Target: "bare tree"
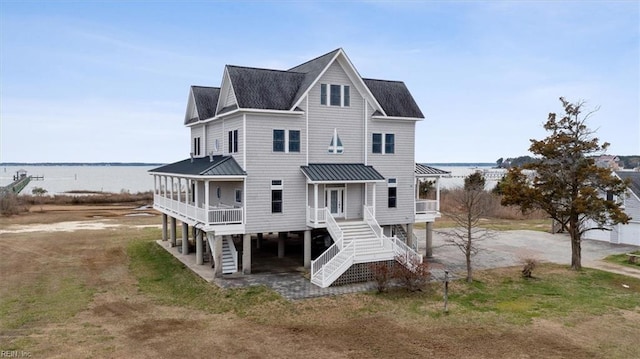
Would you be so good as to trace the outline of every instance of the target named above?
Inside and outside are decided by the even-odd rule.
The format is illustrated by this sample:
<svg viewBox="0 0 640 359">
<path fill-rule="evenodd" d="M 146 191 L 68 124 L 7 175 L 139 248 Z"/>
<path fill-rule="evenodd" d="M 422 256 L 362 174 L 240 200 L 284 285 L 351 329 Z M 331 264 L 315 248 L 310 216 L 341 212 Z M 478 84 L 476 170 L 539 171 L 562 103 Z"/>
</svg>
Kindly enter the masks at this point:
<svg viewBox="0 0 640 359">
<path fill-rule="evenodd" d="M 470 179 L 465 181 L 465 187 L 457 190 L 451 191 L 450 196 L 455 208 L 449 212 L 445 212 L 445 215 L 456 223 L 454 229 L 439 232 L 445 237 L 446 242 L 459 248 L 465 254 L 467 273 L 466 282 L 473 282 L 471 258 L 478 253 L 477 242 L 484 240 L 493 236 L 492 231 L 478 227 L 479 221 L 490 211 L 490 193 L 484 190 L 483 186 L 477 185 L 476 181 Z M 483 177 L 481 182 L 484 183 Z"/>
</svg>

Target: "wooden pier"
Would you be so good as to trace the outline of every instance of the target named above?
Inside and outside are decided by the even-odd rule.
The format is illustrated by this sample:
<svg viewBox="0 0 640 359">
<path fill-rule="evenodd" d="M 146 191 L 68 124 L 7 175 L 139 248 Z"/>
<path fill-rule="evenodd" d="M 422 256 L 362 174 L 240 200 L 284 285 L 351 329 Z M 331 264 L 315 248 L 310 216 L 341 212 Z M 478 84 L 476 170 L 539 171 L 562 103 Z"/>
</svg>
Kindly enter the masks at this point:
<svg viewBox="0 0 640 359">
<path fill-rule="evenodd" d="M 7 186 L 3 187 L 0 187 L 0 197 L 9 194 L 18 194 L 29 184 L 31 180 L 44 180 L 44 176 L 31 176 L 26 174 L 28 173 L 24 170 L 19 170 L 13 177 L 13 182 Z"/>
</svg>

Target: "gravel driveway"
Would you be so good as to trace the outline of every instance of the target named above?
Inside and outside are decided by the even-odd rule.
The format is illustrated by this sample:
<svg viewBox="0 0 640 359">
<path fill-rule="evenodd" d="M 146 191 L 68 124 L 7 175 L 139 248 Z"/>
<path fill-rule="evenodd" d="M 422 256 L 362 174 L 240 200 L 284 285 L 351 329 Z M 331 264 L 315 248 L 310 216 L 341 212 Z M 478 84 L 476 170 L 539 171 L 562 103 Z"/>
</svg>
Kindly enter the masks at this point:
<svg viewBox="0 0 640 359">
<path fill-rule="evenodd" d="M 570 265 L 571 261 L 571 246 L 569 236 L 565 234 L 553 234 L 537 231 L 521 230 L 495 232 L 495 237 L 479 242 L 480 252 L 472 260 L 472 264 L 475 269 L 485 269 L 521 265 L 524 258 L 532 258 L 542 261 Z M 582 266 L 602 268 L 608 270 L 600 260 L 610 254 L 625 253 L 640 249 L 640 247 L 628 245 L 617 245 L 599 241 L 589 240 L 582 240 Z M 466 271 L 464 255 L 457 247 L 446 244 L 443 235 L 434 230 L 433 237 L 433 262 L 441 264 L 443 268 L 453 273 Z M 413 229 L 418 239 L 420 253 L 425 254 L 425 229 Z M 438 266 L 434 265 L 434 275 L 439 276 L 439 271 L 435 270 Z M 640 271 L 636 274 L 640 275 Z"/>
</svg>

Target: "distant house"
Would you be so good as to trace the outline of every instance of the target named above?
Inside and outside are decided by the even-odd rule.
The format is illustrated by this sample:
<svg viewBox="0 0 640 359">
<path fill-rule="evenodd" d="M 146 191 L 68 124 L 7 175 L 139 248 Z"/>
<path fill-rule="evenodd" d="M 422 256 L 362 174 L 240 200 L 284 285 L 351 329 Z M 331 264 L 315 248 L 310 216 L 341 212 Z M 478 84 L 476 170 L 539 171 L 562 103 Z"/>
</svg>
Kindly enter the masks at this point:
<svg viewBox="0 0 640 359">
<path fill-rule="evenodd" d="M 629 180 L 630 184 L 627 190 L 626 195 L 621 198 L 625 213 L 632 218 L 629 223 L 625 225 L 621 224 L 610 226 L 605 230 L 591 230 L 584 233 L 584 238 L 605 241 L 612 243 L 618 243 L 635 245 L 640 246 L 640 172 L 622 171 L 616 171 L 615 173 L 621 180 Z"/>
<path fill-rule="evenodd" d="M 416 252 L 413 224 L 419 222 L 431 223 L 440 216 L 438 201 L 418 200 L 417 181 L 424 177 L 438 178 L 443 173 L 414 164 L 415 125 L 425 117 L 403 82 L 362 78 L 342 49 L 338 49 L 287 70 L 264 69 L 226 65 L 220 87 L 191 86 L 189 93 L 184 123 L 190 132 L 189 158 L 151 170 L 155 186 L 154 208 L 163 213 L 163 238 L 176 245 L 176 219 L 182 222 L 183 237 L 188 237 L 191 226 L 197 264 L 203 264 L 203 251 L 211 251 L 217 276 L 238 271 L 251 274 L 252 252 L 265 233 L 279 233 L 278 252 L 279 257 L 290 242 L 302 239 L 304 253 L 300 263 L 310 270 L 312 283 L 325 287 L 342 277 L 361 279 L 366 277 L 367 263 L 405 258 L 422 261 L 422 256 Z M 325 233 L 333 240 L 329 247 L 312 257 L 312 230 L 314 235 Z M 189 253 L 189 243 L 183 240 L 182 253 Z"/>
<path fill-rule="evenodd" d="M 614 171 L 618 171 L 618 170 L 622 169 L 621 161 L 619 157 L 618 156 L 608 155 L 601 155 L 595 159 L 595 162 L 596 166 L 604 168 L 608 168 Z"/>
</svg>

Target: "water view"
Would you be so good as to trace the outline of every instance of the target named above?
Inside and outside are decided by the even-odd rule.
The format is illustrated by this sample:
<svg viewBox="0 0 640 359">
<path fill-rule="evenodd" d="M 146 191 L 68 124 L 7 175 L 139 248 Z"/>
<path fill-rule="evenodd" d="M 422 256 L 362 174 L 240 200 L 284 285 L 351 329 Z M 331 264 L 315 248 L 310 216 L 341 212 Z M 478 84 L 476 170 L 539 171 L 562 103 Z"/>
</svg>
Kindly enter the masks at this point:
<svg viewBox="0 0 640 359">
<path fill-rule="evenodd" d="M 0 166 L 0 186 L 5 186 L 13 181 L 13 177 L 18 170 L 26 170 L 29 176 L 43 176 L 45 180 L 32 180 L 22 193 L 30 194 L 33 188 L 38 187 L 44 188 L 48 194 L 59 194 L 70 191 L 128 192 L 132 193 L 149 191 L 153 190 L 153 178 L 148 174 L 148 170 L 158 167 L 158 165 L 113 165 L 109 166 L 99 165 L 38 165 L 10 166 Z M 494 174 L 504 170 L 492 169 L 490 164 L 454 164 L 429 164 L 430 166 L 451 172 L 451 176 L 441 179 L 441 188 L 450 189 L 463 185 L 465 176 L 478 171 L 493 174 L 487 176 L 487 189 L 493 188 L 498 179 Z"/>
</svg>

